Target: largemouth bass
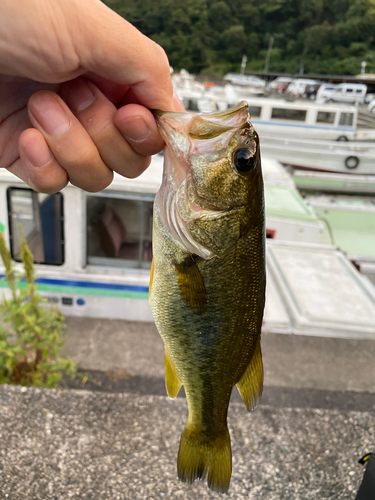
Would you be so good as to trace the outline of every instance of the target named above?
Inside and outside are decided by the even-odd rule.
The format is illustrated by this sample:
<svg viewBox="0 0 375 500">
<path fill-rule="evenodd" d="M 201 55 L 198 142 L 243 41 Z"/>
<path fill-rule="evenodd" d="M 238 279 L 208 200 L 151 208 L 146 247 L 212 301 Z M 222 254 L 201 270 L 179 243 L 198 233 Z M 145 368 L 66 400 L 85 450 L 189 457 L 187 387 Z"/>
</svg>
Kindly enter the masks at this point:
<svg viewBox="0 0 375 500">
<path fill-rule="evenodd" d="M 251 123 L 246 101 L 224 112 L 204 114 L 194 114 L 170 112 L 154 112 L 161 133 L 166 142 L 162 185 L 156 196 L 154 206 L 153 249 L 154 253 L 150 284 L 150 303 L 157 328 L 165 344 L 165 368 L 167 393 L 173 399 L 184 384 L 189 412 L 188 421 L 181 437 L 177 463 L 179 480 L 191 483 L 195 480 L 207 477 L 209 488 L 224 493 L 229 487 L 232 466 L 230 438 L 227 423 L 227 414 L 232 388 L 236 385 L 248 410 L 253 408 L 261 396 L 263 377 L 260 337 L 265 297 L 265 248 L 263 184 L 258 136 Z"/>
</svg>

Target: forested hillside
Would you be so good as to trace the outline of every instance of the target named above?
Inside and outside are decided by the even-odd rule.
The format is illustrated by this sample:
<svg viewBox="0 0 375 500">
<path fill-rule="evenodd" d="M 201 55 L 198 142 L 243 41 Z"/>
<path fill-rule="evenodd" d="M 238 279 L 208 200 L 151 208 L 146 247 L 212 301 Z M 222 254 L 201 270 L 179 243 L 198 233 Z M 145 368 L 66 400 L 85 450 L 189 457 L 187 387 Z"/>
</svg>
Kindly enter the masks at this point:
<svg viewBox="0 0 375 500">
<path fill-rule="evenodd" d="M 230 70 L 239 71 L 242 55 L 246 54 L 248 58 L 247 70 L 263 70 L 270 36 L 274 36 L 274 45 L 269 67 L 270 71 L 298 72 L 302 66 L 305 73 L 359 74 L 362 60 L 367 61 L 366 72 L 375 72 L 375 0 L 222 0 L 218 1 L 200 0 L 105 0 L 106 4 L 132 23 L 142 32 L 163 46 L 175 71 L 185 67 L 189 72 L 220 76 Z"/>
</svg>

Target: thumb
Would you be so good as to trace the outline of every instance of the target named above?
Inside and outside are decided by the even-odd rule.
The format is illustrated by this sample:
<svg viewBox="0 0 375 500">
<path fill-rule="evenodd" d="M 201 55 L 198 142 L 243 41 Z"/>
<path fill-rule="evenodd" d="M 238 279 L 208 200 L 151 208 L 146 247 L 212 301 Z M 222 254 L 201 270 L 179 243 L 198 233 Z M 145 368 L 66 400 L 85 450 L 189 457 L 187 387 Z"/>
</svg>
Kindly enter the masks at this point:
<svg viewBox="0 0 375 500">
<path fill-rule="evenodd" d="M 172 110 L 173 89 L 170 77 L 169 61 L 163 49 L 150 39 L 142 34 L 132 25 L 101 2 L 97 0 L 77 0 L 81 7 L 85 4 L 83 11 L 84 24 L 76 28 L 80 41 L 76 46 L 76 50 L 80 59 L 81 66 L 90 71 L 120 84 L 129 86 L 140 104 L 152 109 Z"/>
</svg>

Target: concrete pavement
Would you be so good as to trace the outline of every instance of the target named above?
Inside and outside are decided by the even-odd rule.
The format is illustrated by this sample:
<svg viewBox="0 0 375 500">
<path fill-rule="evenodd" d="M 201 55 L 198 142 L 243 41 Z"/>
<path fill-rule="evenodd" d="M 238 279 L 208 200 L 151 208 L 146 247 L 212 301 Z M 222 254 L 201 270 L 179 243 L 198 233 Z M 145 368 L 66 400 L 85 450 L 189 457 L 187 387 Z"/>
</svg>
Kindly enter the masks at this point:
<svg viewBox="0 0 375 500">
<path fill-rule="evenodd" d="M 375 393 L 375 341 L 314 337 L 294 335 L 263 333 L 262 338 L 262 346 L 265 374 L 265 386 L 301 389 L 310 389 L 328 391 L 351 391 Z M 102 320 L 67 317 L 67 341 L 62 352 L 64 356 L 69 356 L 84 370 L 114 371 L 129 377 L 138 376 L 164 380 L 164 346 L 154 324 L 150 323 L 129 322 L 117 320 Z"/>
<path fill-rule="evenodd" d="M 177 482 L 176 461 L 180 435 L 187 419 L 187 406 L 183 396 L 171 401 L 165 396 L 164 377 L 164 347 L 154 325 L 148 323 L 68 318 L 67 340 L 62 354 L 71 356 L 82 370 L 87 370 L 89 379 L 82 390 L 79 380 L 66 382 L 77 389 L 51 390 L 0 385 L 0 500 L 111 500 L 201 500 L 219 498 L 257 500 L 354 500 L 364 470 L 356 461 L 375 446 L 375 365 L 373 361 L 375 342 L 364 340 L 348 340 L 269 334 L 263 336 L 265 387 L 261 403 L 252 413 L 248 414 L 235 389 L 228 417 L 233 453 L 233 475 L 229 494 L 224 496 L 211 492 L 203 482 L 190 486 Z"/>
<path fill-rule="evenodd" d="M 11 500 L 112 500 L 199 500 L 225 498 L 240 500 L 326 500 L 330 499 L 353 500 L 363 475 L 363 468 L 356 462 L 364 452 L 371 450 L 375 442 L 375 412 L 328 410 L 304 408 L 275 408 L 271 406 L 260 406 L 249 415 L 243 405 L 235 403 L 230 406 L 229 419 L 233 456 L 233 474 L 229 494 L 221 495 L 208 490 L 205 483 L 196 482 L 191 486 L 179 483 L 176 476 L 176 459 L 180 434 L 187 419 L 187 408 L 184 400 L 169 401 L 166 397 L 103 393 L 94 391 L 54 390 L 0 386 L 0 418 L 2 422 L 0 436 L 0 498 Z"/>
</svg>

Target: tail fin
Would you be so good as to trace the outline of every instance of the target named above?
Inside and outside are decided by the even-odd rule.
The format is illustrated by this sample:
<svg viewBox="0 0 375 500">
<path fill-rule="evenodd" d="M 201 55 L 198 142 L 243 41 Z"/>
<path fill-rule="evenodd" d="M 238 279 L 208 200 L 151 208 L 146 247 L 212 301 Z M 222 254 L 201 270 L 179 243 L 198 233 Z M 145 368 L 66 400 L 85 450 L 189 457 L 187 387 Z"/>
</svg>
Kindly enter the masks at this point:
<svg viewBox="0 0 375 500">
<path fill-rule="evenodd" d="M 188 422 L 181 436 L 180 445 L 177 463 L 179 480 L 191 484 L 197 479 L 203 479 L 207 476 L 208 485 L 211 490 L 224 493 L 228 491 L 231 475 L 232 463 L 230 437 L 228 429 L 223 433 L 212 440 L 207 438 L 205 435 L 197 430 Z"/>
</svg>

